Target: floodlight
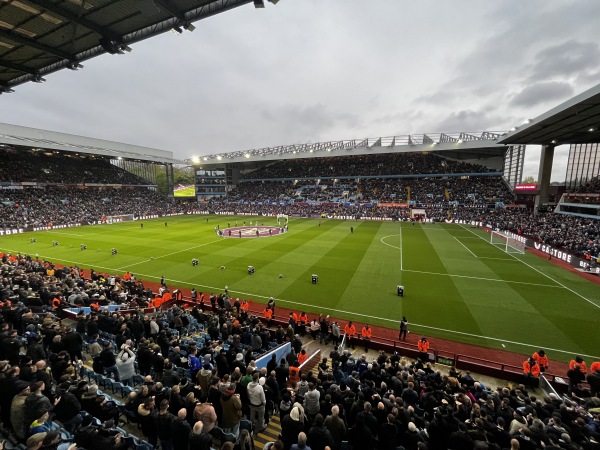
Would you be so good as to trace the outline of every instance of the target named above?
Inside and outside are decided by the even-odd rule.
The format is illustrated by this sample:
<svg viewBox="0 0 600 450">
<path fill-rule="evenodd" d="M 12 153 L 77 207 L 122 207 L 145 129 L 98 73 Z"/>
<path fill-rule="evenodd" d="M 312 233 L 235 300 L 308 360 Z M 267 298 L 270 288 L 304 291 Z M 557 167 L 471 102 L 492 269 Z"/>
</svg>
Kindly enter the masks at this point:
<svg viewBox="0 0 600 450">
<path fill-rule="evenodd" d="M 182 28 L 178 26 L 173 26 L 172 31 L 175 34 L 182 34 L 183 32 Z"/>
<path fill-rule="evenodd" d="M 183 25 L 183 28 L 187 30 L 188 31 L 193 32 L 196 28 L 193 24 L 189 23 L 187 23 Z"/>
<path fill-rule="evenodd" d="M 463 141 L 464 140 L 460 139 L 456 142 L 459 144 L 463 143 Z"/>
<path fill-rule="evenodd" d="M 269 2 L 275 5 L 280 1 L 278 0 L 269 0 Z"/>
<path fill-rule="evenodd" d="M 124 44 L 119 47 L 119 50 L 122 52 L 130 52 L 133 50 L 129 46 Z"/>
<path fill-rule="evenodd" d="M 67 67 L 71 70 L 75 70 L 82 69 L 84 66 L 79 63 L 76 61 L 70 61 Z"/>
<path fill-rule="evenodd" d="M 591 128 L 587 131 L 592 132 L 594 131 L 594 128 Z"/>
<path fill-rule="evenodd" d="M 41 75 L 37 74 L 36 76 L 35 74 L 31 80 L 32 81 L 36 83 L 42 83 L 46 81 Z"/>
<path fill-rule="evenodd" d="M 194 164 L 198 164 L 200 161 L 199 157 L 192 157 L 192 161 Z"/>
<path fill-rule="evenodd" d="M 245 158 L 249 158 L 252 156 L 248 153 L 247 153 L 245 154 L 244 155 Z"/>
<path fill-rule="evenodd" d="M 556 140 L 552 140 L 551 142 L 552 144 L 556 144 L 558 142 Z"/>
<path fill-rule="evenodd" d="M 265 8 L 264 1 L 265 0 L 254 0 L 254 4 L 255 8 Z"/>
</svg>

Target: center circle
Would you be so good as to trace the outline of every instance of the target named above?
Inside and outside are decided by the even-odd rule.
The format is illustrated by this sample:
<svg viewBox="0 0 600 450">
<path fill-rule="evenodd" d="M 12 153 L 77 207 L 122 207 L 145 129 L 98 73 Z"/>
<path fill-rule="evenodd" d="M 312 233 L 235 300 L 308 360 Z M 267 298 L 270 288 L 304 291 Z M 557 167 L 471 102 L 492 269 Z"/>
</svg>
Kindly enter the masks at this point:
<svg viewBox="0 0 600 450">
<path fill-rule="evenodd" d="M 240 227 L 232 227 L 218 230 L 218 234 L 222 237 L 227 238 L 251 238 L 268 237 L 282 234 L 283 230 L 282 228 L 274 226 L 244 226 Z"/>
</svg>

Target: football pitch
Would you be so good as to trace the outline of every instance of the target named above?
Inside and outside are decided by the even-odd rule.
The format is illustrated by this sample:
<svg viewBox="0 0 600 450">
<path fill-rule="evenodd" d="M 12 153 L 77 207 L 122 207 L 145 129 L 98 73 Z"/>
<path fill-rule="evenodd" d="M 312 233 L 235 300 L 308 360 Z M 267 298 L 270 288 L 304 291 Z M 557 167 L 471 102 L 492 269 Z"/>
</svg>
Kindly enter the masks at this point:
<svg viewBox="0 0 600 450">
<path fill-rule="evenodd" d="M 220 293 L 228 286 L 230 295 L 265 303 L 272 295 L 279 306 L 310 312 L 397 329 L 401 316 L 406 316 L 414 333 L 528 354 L 539 348 L 549 349 L 554 359 L 569 360 L 575 354 L 587 355 L 588 359 L 598 358 L 598 331 L 600 323 L 600 287 L 533 255 L 509 254 L 489 243 L 489 235 L 481 230 L 464 225 L 436 224 L 416 224 L 392 222 L 290 218 L 288 233 L 252 238 L 218 236 L 214 227 L 224 228 L 251 224 L 277 225 L 274 217 L 212 216 L 180 216 L 144 221 L 142 229 L 139 221 L 100 226 L 89 226 L 0 237 L 0 250 L 37 255 L 60 264 L 73 265 L 119 275 L 129 270 L 139 279 L 157 282 L 163 275 L 170 286 Z M 397 297 L 397 285 L 404 285 L 404 297 Z M 311 284 L 311 274 L 318 274 L 318 284 Z M 255 274 L 248 275 L 248 266 L 254 266 Z M 199 266 L 191 266 L 193 257 L 199 260 Z M 117 255 L 111 255 L 111 248 L 119 249 Z"/>
</svg>

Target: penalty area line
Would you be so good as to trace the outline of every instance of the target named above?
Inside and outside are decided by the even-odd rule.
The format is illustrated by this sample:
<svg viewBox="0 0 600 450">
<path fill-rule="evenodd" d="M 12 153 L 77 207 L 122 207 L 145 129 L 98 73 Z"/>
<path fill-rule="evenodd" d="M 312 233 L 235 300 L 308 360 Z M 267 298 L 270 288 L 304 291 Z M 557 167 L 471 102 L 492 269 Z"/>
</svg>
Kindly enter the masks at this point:
<svg viewBox="0 0 600 450">
<path fill-rule="evenodd" d="M 581 294 L 559 282 L 548 275 L 519 258 L 512 254 L 508 253 L 509 256 L 522 263 L 531 269 L 552 281 L 558 286 L 569 291 L 582 299 L 587 302 L 591 305 L 599 309 L 600 309 L 600 305 L 587 298 Z M 459 225 L 463 228 L 486 242 L 487 240 L 473 232 L 474 231 L 469 230 L 462 225 Z"/>
</svg>

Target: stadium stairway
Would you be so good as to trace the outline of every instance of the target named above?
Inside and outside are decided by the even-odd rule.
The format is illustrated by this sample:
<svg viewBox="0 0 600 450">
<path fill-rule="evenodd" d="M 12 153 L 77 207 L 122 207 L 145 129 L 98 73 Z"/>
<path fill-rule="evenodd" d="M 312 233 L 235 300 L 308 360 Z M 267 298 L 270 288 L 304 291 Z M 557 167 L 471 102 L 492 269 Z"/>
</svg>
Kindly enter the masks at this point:
<svg viewBox="0 0 600 450">
<path fill-rule="evenodd" d="M 270 419 L 269 423 L 266 429 L 259 433 L 255 433 L 254 438 L 254 445 L 256 450 L 262 449 L 267 442 L 271 442 L 276 441 L 281 433 L 281 426 L 280 419 L 278 414 L 274 414 Z"/>
</svg>

